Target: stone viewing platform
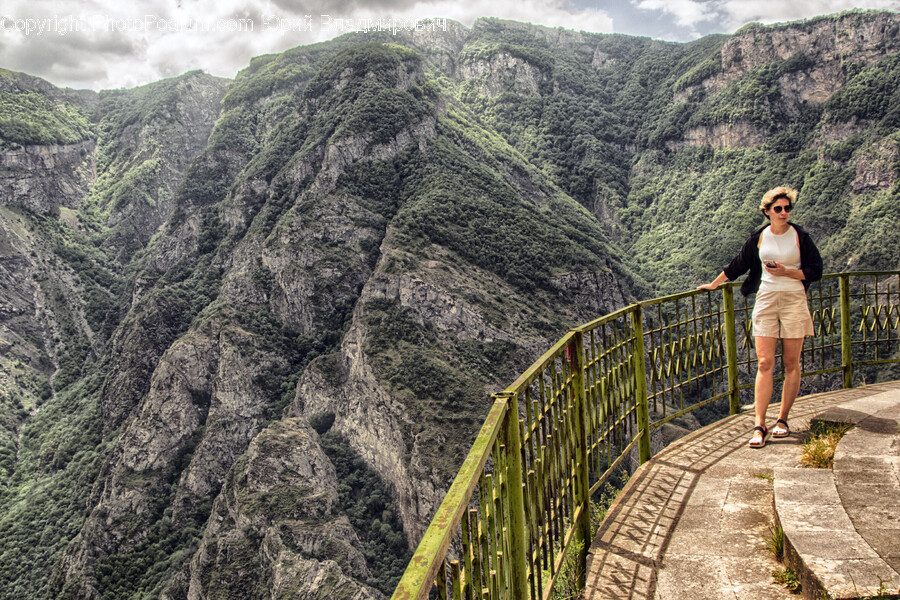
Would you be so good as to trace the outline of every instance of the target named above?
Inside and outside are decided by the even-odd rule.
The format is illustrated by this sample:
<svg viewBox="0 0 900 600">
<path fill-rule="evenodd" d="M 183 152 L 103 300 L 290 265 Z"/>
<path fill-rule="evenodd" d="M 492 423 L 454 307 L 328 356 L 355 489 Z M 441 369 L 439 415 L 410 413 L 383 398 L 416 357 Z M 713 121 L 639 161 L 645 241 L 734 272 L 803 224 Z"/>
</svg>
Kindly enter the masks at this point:
<svg viewBox="0 0 900 600">
<path fill-rule="evenodd" d="M 753 425 L 753 413 L 749 408 L 679 439 L 637 470 L 610 509 L 594 539 L 588 556 L 585 599 L 759 599 L 799 597 L 773 581 L 772 572 L 791 566 L 801 580 L 803 598 L 897 598 L 900 593 L 900 381 L 798 398 L 790 414 L 791 436 L 769 440 L 764 448 L 754 450 L 747 445 Z M 833 470 L 802 468 L 799 453 L 812 419 L 833 421 L 850 421 L 855 425 L 838 444 Z M 778 563 L 767 547 L 777 523 L 784 529 L 787 565 Z M 777 418 L 778 404 L 770 406 L 769 427 Z"/>
</svg>

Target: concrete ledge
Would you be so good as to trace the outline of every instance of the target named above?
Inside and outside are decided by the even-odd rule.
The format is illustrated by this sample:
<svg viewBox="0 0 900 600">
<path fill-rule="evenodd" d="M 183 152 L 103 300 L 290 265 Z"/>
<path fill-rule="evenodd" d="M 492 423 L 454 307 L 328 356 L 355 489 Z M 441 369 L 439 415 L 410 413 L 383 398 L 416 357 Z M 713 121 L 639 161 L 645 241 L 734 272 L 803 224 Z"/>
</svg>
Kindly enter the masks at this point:
<svg viewBox="0 0 900 600">
<path fill-rule="evenodd" d="M 796 571 L 801 582 L 803 598 L 813 599 L 900 598 L 900 451 L 900 398 L 895 392 L 848 402 L 829 409 L 817 417 L 822 420 L 852 422 L 854 426 L 839 443 L 833 470 L 778 467 L 774 469 L 774 500 L 776 520 L 784 531 L 785 563 Z"/>
<path fill-rule="evenodd" d="M 816 524 L 796 505 L 796 518 L 808 524 L 808 536 L 794 537 L 799 545 L 816 537 L 818 527 L 857 532 L 872 550 L 889 562 L 893 553 L 900 553 L 893 534 L 877 529 L 859 529 L 853 513 L 845 513 L 840 522 L 833 511 L 842 506 L 847 488 L 832 481 L 813 479 L 822 473 L 797 468 L 803 434 L 813 417 L 854 400 L 876 399 L 877 409 L 860 411 L 862 416 L 882 416 L 889 403 L 883 401 L 883 394 L 890 392 L 900 405 L 900 381 L 801 397 L 791 410 L 791 436 L 772 440 L 761 450 L 747 447 L 755 417 L 750 409 L 709 425 L 672 443 L 639 468 L 613 503 L 595 536 L 588 555 L 584 600 L 792 600 L 798 597 L 772 579 L 773 571 L 781 568 L 765 545 L 775 516 L 774 469 L 782 468 L 802 474 L 807 491 L 819 497 L 830 512 L 830 523 Z M 900 472 L 900 451 L 896 461 L 866 456 L 856 458 L 857 464 L 873 470 L 888 466 L 896 473 Z M 859 518 L 869 524 L 886 520 L 891 507 L 871 504 Z M 828 556 L 816 569 L 840 573 L 842 566 L 827 564 Z M 880 483 L 865 491 L 883 494 L 892 491 Z M 769 424 L 777 418 L 779 404 L 771 404 Z M 866 559 L 843 558 L 849 568 Z M 788 494 L 800 492 L 796 487 L 786 492 L 785 500 L 797 500 Z M 865 552 L 858 543 L 855 553 Z"/>
</svg>

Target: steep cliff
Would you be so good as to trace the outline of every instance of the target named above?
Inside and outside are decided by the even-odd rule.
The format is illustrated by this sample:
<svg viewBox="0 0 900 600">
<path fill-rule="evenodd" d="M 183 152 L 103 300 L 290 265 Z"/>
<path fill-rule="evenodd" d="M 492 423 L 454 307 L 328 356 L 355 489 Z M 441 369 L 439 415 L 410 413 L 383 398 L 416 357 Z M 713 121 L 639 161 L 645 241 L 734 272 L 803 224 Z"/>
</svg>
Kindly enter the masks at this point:
<svg viewBox="0 0 900 600">
<path fill-rule="evenodd" d="M 198 72 L 192 72 L 183 76 L 128 90 L 105 91 L 100 94 L 98 133 L 98 176 L 82 205 L 82 212 L 102 223 L 104 231 L 103 245 L 115 251 L 119 262 L 127 263 L 134 252 L 144 247 L 173 212 L 176 192 L 189 166 L 206 148 L 209 137 L 219 113 L 227 82 Z"/>
<path fill-rule="evenodd" d="M 106 452 L 99 402 L 103 379 L 125 348 L 146 360 L 153 355 L 153 330 L 128 337 L 129 342 L 109 346 L 109 339 L 123 339 L 116 326 L 132 301 L 127 291 L 136 284 L 125 271 L 130 252 L 143 246 L 173 209 L 159 198 L 150 209 L 144 199 L 180 185 L 184 168 L 206 145 L 213 121 L 201 113 L 216 115 L 225 83 L 196 73 L 138 90 L 112 93 L 119 103 L 132 106 L 136 112 L 124 115 L 110 108 L 106 95 L 61 90 L 26 75 L 5 73 L 0 79 L 0 99 L 7 110 L 1 127 L 4 174 L 10 184 L 0 195 L 0 236 L 3 240 L 0 277 L 4 281 L 0 333 L 4 353 L 0 356 L 0 378 L 7 382 L 0 404 L 0 489 L 4 504 L 5 546 L 25 558 L 11 567 L 8 590 L 28 597 L 47 587 L 47 576 L 30 577 L 35 564 L 51 565 L 72 536 L 72 525 L 83 521 L 84 502 Z M 126 232 L 128 252 L 114 242 L 123 230 L 122 220 L 105 218 L 116 211 L 96 198 L 114 199 L 118 210 L 129 212 L 129 220 L 141 223 L 139 236 L 134 226 Z M 172 162 L 153 177 L 133 177 L 140 168 L 140 156 L 153 156 L 159 163 Z M 134 98 L 152 96 L 172 109 L 162 116 Z M 132 124 L 143 119 L 145 135 L 118 136 L 129 117 Z M 47 509 L 45 489 L 68 499 Z M 164 311 L 154 330 L 173 316 L 171 311 Z M 106 195 L 111 180 L 117 191 Z"/>
<path fill-rule="evenodd" d="M 21 73 L 0 71 L 0 106 L 4 115 L 0 119 L 0 205 L 24 208 L 38 214 L 55 214 L 60 206 L 71 208 L 77 207 L 86 194 L 96 174 L 94 155 L 96 136 L 93 120 L 98 97 L 96 93 L 59 89 L 40 79 Z"/>
<path fill-rule="evenodd" d="M 357 548 L 358 537 L 346 516 L 340 513 L 335 467 L 319 446 L 317 434 L 302 419 L 284 419 L 267 428 L 256 437 L 230 472 L 214 505 L 198 551 L 193 559 L 189 579 L 181 574 L 161 598 L 257 597 L 317 599 L 378 600 L 384 596 L 355 582 L 370 578 L 365 558 Z"/>
<path fill-rule="evenodd" d="M 330 412 L 334 428 L 392 490 L 409 540 L 413 541 L 432 512 L 486 409 L 485 392 L 506 379 L 484 371 L 500 367 L 506 378 L 566 326 L 593 314 L 577 305 L 554 315 L 560 271 L 576 269 L 605 286 L 590 304 L 611 309 L 630 294 L 629 279 L 590 218 L 426 78 L 420 55 L 399 47 L 372 45 L 346 50 L 327 61 L 305 86 L 253 100 L 262 112 L 289 100 L 290 106 L 262 137 L 263 146 L 238 172 L 239 158 L 224 167 L 235 179 L 218 202 L 181 189 L 179 207 L 194 205 L 167 223 L 168 236 L 149 249 L 142 276 L 142 294 L 112 342 L 113 348 L 143 334 L 164 296 L 184 307 L 207 301 L 185 333 L 159 355 L 144 395 L 139 393 L 147 372 L 129 358 L 145 345 L 130 343 L 113 359 L 118 366 L 102 391 L 101 410 L 126 428 L 105 463 L 82 532 L 66 553 L 57 586 L 65 597 L 100 597 L 104 589 L 164 589 L 168 597 L 207 597 L 216 583 L 213 549 L 205 536 L 195 559 L 169 585 L 149 575 L 129 583 L 116 576 L 154 544 L 173 544 L 169 532 L 202 527 L 210 514 L 210 498 L 236 492 L 222 487 L 255 436 L 267 433 L 293 395 L 291 413 L 309 419 Z M 179 298 L 172 288 L 207 276 L 219 271 L 220 287 L 214 297 Z M 361 582 L 383 575 L 343 564 L 344 588 L 371 594 Z M 244 587 L 270 598 L 275 588 L 261 588 L 256 573 L 270 565 L 240 571 Z M 238 537 L 241 519 L 224 520 L 214 537 Z M 218 131 L 200 164 L 212 165 L 223 152 Z M 331 534 L 350 548 L 360 544 L 349 529 Z M 531 314 L 531 325 L 509 319 L 510 306 Z M 219 120 L 222 128 L 230 123 L 229 115 L 249 110 L 238 102 Z M 405 338 L 396 339 L 388 332 L 403 325 Z M 130 400 L 121 394 L 125 380 L 132 382 Z M 210 243 L 201 241 L 212 226 L 218 232 Z M 452 424 L 453 436 L 440 433 Z"/>
</svg>

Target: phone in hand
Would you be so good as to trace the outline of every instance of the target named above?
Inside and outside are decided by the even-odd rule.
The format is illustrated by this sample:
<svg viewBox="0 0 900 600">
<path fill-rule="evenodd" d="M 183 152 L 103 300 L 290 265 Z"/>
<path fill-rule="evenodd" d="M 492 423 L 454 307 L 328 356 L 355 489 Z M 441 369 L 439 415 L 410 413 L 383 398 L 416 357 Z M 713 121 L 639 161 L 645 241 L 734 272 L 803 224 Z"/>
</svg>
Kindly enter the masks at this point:
<svg viewBox="0 0 900 600">
<path fill-rule="evenodd" d="M 768 261 L 768 260 L 764 263 L 767 267 L 772 268 L 776 268 L 777 264 L 773 261 Z"/>
</svg>

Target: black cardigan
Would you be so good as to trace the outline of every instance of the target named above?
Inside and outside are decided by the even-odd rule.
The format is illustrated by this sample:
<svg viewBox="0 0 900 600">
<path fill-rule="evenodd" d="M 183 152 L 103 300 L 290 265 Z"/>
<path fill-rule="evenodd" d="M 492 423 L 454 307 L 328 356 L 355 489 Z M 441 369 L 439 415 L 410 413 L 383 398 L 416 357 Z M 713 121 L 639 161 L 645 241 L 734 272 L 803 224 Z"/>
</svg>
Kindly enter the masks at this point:
<svg viewBox="0 0 900 600">
<path fill-rule="evenodd" d="M 740 288 L 741 293 L 746 296 L 757 292 L 761 283 L 762 268 L 758 248 L 760 234 L 770 225 L 767 223 L 753 232 L 741 249 L 739 253 L 723 270 L 728 280 L 735 280 L 749 270 L 749 275 Z M 789 223 L 797 231 L 800 250 L 801 266 L 805 279 L 801 280 L 806 290 L 811 283 L 821 279 L 823 268 L 823 263 L 820 255 L 810 236 L 800 226 Z"/>
</svg>

